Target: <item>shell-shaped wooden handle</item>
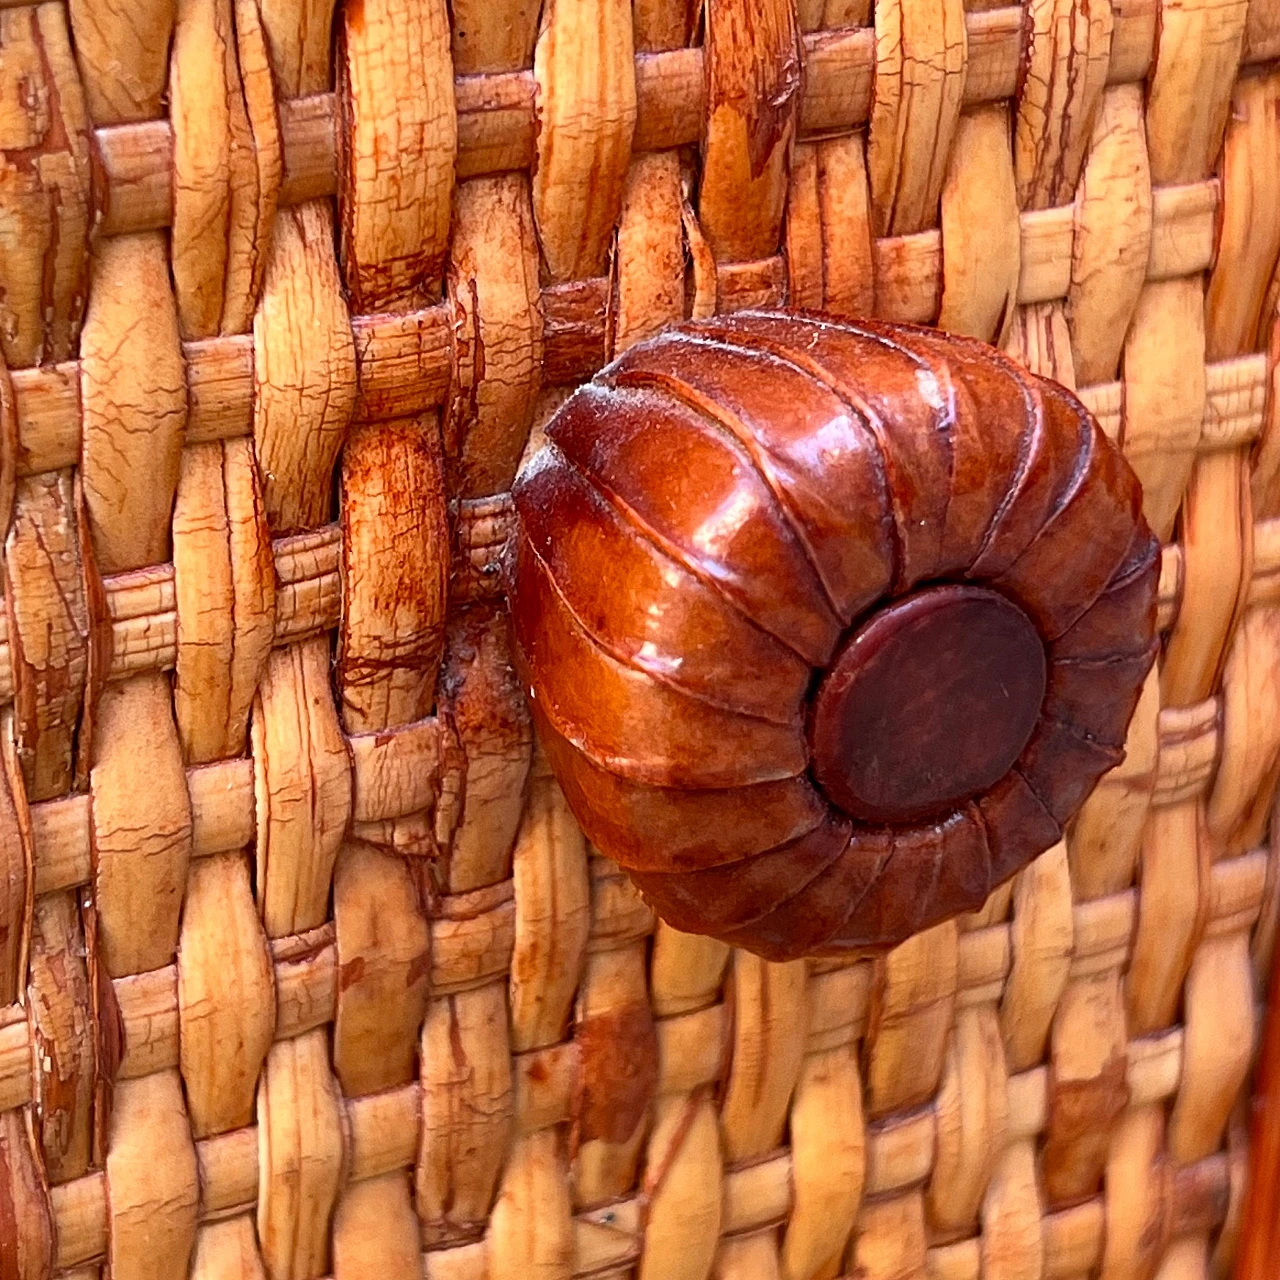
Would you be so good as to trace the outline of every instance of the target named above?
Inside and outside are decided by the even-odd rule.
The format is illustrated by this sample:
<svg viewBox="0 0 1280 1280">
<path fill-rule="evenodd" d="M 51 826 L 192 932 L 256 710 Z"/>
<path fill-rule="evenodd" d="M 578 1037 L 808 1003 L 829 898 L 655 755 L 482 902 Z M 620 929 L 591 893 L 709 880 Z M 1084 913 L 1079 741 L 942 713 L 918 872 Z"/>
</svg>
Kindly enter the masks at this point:
<svg viewBox="0 0 1280 1280">
<path fill-rule="evenodd" d="M 1123 459 L 1074 396 L 980 343 L 914 327 L 836 322 L 804 314 L 749 312 L 681 327 L 634 347 L 563 404 L 514 493 L 521 526 L 513 563 L 512 602 L 518 658 L 543 742 L 572 810 L 595 846 L 625 867 L 661 916 L 679 929 L 713 935 L 771 958 L 888 946 L 955 913 L 978 908 L 993 888 L 1054 842 L 1102 774 L 1122 760 L 1126 727 L 1153 657 L 1159 546 L 1140 515 L 1140 485 Z"/>
</svg>

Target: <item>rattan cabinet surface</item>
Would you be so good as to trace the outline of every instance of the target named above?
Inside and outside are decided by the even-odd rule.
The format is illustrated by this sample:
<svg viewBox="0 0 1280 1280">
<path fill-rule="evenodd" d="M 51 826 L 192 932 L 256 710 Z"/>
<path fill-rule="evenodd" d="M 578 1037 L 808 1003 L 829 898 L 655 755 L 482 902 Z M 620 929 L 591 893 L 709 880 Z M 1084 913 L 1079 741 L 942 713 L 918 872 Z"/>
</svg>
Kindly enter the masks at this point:
<svg viewBox="0 0 1280 1280">
<path fill-rule="evenodd" d="M 124 1279 L 638 1277 L 642 1280 L 1189 1279 L 1228 1274 L 1238 1244 L 1247 1157 L 1247 1081 L 1275 929 L 1278 862 L 1268 841 L 1280 738 L 1280 410 L 1271 393 L 1280 340 L 1280 6 L 1273 0 L 977 0 L 670 0 L 0 0 L 0 524 L 4 524 L 0 843 L 0 1275 Z M 660 925 L 622 873 L 587 847 L 539 750 L 512 666 L 500 568 L 517 469 L 566 393 L 634 343 L 686 317 L 781 305 L 931 324 L 984 339 L 1079 392 L 1145 484 L 1145 515 L 1163 545 L 1159 657 L 1129 729 L 1126 761 L 1104 779 L 1064 839 L 973 914 L 947 921 L 875 959 L 774 962 Z"/>
</svg>

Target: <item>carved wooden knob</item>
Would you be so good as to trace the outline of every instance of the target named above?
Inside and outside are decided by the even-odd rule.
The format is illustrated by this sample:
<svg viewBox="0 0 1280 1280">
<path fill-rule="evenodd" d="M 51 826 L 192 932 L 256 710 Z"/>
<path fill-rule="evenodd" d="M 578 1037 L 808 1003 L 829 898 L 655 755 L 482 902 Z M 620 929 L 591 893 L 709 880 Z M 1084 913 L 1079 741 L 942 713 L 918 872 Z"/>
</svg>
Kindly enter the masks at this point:
<svg viewBox="0 0 1280 1280">
<path fill-rule="evenodd" d="M 511 591 L 518 660 L 545 747 L 571 807 L 595 847 L 624 866 L 661 916 L 680 929 L 713 935 L 772 958 L 891 945 L 955 913 L 978 908 L 992 889 L 1053 843 L 1103 773 L 1121 761 L 1126 728 L 1153 657 L 1159 546 L 1140 515 L 1140 485 L 1078 400 L 982 344 L 923 329 L 783 313 L 745 313 L 681 327 L 634 347 L 563 404 L 514 493 L 520 520 Z"/>
</svg>

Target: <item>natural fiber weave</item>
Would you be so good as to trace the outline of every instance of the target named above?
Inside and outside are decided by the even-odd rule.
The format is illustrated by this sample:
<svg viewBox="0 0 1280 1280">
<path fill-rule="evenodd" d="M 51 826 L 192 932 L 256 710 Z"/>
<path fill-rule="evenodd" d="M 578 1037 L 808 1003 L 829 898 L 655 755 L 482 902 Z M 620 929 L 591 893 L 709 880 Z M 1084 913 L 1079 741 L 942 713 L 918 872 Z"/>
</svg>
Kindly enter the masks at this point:
<svg viewBox="0 0 1280 1280">
<path fill-rule="evenodd" d="M 645 1280 L 906 1280 L 1192 1280 L 1229 1272 L 1245 1187 L 1245 1084 L 1276 921 L 1280 849 L 1266 844 L 1280 741 L 1280 323 L 1280 6 L 1273 0 L 1031 0 L 1022 8 L 923 0 L 824 0 L 518 0 L 200 0 L 197 0 L 0 0 L 0 517 L 5 539 L 0 827 L 0 1275 L 174 1279 L 637 1276 Z M 685 316 L 782 303 L 938 324 L 1001 343 L 1035 370 L 1077 387 L 1144 480 L 1148 519 L 1166 545 L 1161 623 L 1167 646 L 1133 720 L 1126 763 L 1104 780 L 1070 834 L 974 916 L 938 926 L 879 961 L 776 964 L 659 927 L 619 871 L 589 853 L 534 746 L 512 670 L 497 571 L 519 458 L 566 391 L 630 344 Z"/>
</svg>

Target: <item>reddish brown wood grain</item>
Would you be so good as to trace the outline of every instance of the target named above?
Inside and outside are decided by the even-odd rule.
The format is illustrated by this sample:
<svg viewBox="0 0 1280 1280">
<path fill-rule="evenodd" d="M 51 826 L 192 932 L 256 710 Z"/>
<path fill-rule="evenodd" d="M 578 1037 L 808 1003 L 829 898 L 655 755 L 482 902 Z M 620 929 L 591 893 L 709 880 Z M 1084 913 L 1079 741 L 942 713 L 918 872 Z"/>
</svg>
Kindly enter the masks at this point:
<svg viewBox="0 0 1280 1280">
<path fill-rule="evenodd" d="M 1026 745 L 1037 722 L 1047 683 L 1044 644 L 1027 615 L 1000 593 L 969 585 L 945 584 L 914 593 L 874 613 L 849 639 L 819 685 L 813 700 L 809 732 L 814 774 L 823 790 L 841 810 L 866 822 L 899 823 L 944 816 L 966 798 L 985 791 L 1003 777 Z M 926 732 L 902 733 L 902 724 L 927 724 Z"/>
<path fill-rule="evenodd" d="M 844 323 L 799 313 L 746 312 L 683 326 L 632 348 L 567 401 L 547 428 L 547 443 L 514 489 L 520 525 L 511 578 L 517 657 L 539 731 L 569 803 L 594 845 L 623 865 L 666 921 L 775 957 L 888 946 L 950 915 L 978 907 L 990 891 L 1054 841 L 1099 778 L 1122 758 L 1125 730 L 1153 655 L 1159 546 L 1141 518 L 1139 482 L 1075 397 L 982 344 L 920 328 Z"/>
<path fill-rule="evenodd" d="M 1276 948 L 1272 957 L 1265 1024 L 1254 1081 L 1251 1109 L 1249 1178 L 1240 1236 L 1241 1244 L 1234 1271 L 1234 1280 L 1267 1280 L 1274 1275 L 1275 1260 L 1280 1253 L 1280 948 Z"/>
</svg>

